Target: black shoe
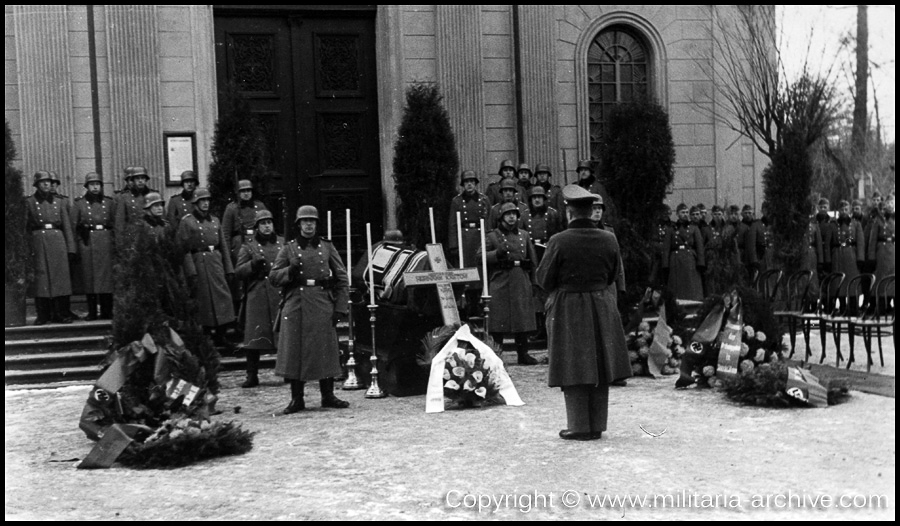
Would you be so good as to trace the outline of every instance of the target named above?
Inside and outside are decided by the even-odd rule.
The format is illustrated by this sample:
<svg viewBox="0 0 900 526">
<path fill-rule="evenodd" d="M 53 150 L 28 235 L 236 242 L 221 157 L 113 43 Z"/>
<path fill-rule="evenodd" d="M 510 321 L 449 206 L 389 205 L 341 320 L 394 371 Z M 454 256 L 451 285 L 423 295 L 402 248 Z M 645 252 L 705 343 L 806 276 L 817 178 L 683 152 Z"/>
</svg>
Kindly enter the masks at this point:
<svg viewBox="0 0 900 526">
<path fill-rule="evenodd" d="M 594 434 L 590 432 L 577 432 L 566 430 L 561 430 L 559 433 L 559 437 L 565 440 L 571 440 L 586 441 L 594 439 Z"/>
<path fill-rule="evenodd" d="M 73 319 L 65 316 L 61 316 L 54 319 L 51 319 L 51 322 L 59 324 L 71 324 L 73 321 Z"/>
<path fill-rule="evenodd" d="M 602 438 L 602 433 L 604 432 L 598 431 L 594 432 L 593 430 L 590 434 L 591 440 L 594 440 Z"/>
<path fill-rule="evenodd" d="M 350 407 L 350 403 L 336 397 L 332 395 L 333 396 L 323 398 L 320 405 L 324 408 L 337 408 L 341 409 Z"/>
<path fill-rule="evenodd" d="M 610 383 L 611 386 L 623 387 L 627 386 L 627 381 L 625 380 L 616 380 Z"/>
<path fill-rule="evenodd" d="M 51 321 L 45 318 L 39 318 L 35 320 L 34 325 L 37 326 L 43 325 L 49 323 L 47 322 Z"/>
<path fill-rule="evenodd" d="M 243 383 L 241 385 L 242 388 L 251 388 L 259 386 L 259 380 L 257 375 L 253 374 L 254 375 L 248 375 L 247 380 Z"/>
<path fill-rule="evenodd" d="M 518 355 L 518 359 L 517 363 L 520 365 L 535 365 L 539 364 L 538 360 L 526 353 L 522 353 Z"/>
<path fill-rule="evenodd" d="M 303 399 L 292 399 L 288 406 L 284 409 L 282 413 L 286 415 L 295 413 L 301 411 L 305 410 L 305 404 Z"/>
<path fill-rule="evenodd" d="M 95 321 L 99 319 L 96 313 L 92 312 L 85 317 L 86 322 L 87 321 Z"/>
</svg>

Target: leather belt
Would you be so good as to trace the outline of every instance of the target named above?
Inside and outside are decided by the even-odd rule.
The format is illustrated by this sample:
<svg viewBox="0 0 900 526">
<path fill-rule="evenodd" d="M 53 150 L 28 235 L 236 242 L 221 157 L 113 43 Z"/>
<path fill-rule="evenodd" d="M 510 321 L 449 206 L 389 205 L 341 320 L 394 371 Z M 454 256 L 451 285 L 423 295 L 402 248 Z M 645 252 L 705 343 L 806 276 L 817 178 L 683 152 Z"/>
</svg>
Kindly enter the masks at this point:
<svg viewBox="0 0 900 526">
<path fill-rule="evenodd" d="M 300 279 L 300 286 L 320 286 L 324 288 L 332 288 L 335 286 L 336 282 L 335 278 L 326 278 L 322 279 Z"/>
<path fill-rule="evenodd" d="M 200 253 L 213 252 L 217 250 L 216 246 L 214 245 L 207 245 L 209 246 L 205 246 L 198 249 L 194 249 L 190 252 L 195 253 Z"/>
<path fill-rule="evenodd" d="M 498 268 L 503 269 L 521 268 L 524 270 L 529 270 L 531 267 L 531 262 L 526 260 L 517 261 L 502 261 L 497 264 Z"/>
<path fill-rule="evenodd" d="M 855 247 L 856 245 L 856 243 L 848 243 L 844 242 L 846 243 L 840 243 L 839 247 Z"/>
<path fill-rule="evenodd" d="M 890 237 L 886 237 L 878 239 L 878 242 L 890 243 L 894 243 L 895 239 L 893 236 L 888 236 Z"/>
<path fill-rule="evenodd" d="M 88 227 L 92 230 L 98 231 L 101 231 L 106 229 L 105 225 L 94 225 Z"/>
<path fill-rule="evenodd" d="M 49 230 L 56 230 L 60 229 L 60 227 L 53 223 L 45 223 L 40 226 L 36 228 L 33 228 L 32 231 Z"/>
<path fill-rule="evenodd" d="M 465 222 L 467 223 L 463 223 L 463 227 L 466 228 L 478 228 L 479 226 L 479 224 L 478 223 L 470 222 Z"/>
<path fill-rule="evenodd" d="M 673 252 L 681 250 L 687 250 L 689 247 L 686 245 L 676 245 L 674 249 L 671 251 Z"/>
</svg>

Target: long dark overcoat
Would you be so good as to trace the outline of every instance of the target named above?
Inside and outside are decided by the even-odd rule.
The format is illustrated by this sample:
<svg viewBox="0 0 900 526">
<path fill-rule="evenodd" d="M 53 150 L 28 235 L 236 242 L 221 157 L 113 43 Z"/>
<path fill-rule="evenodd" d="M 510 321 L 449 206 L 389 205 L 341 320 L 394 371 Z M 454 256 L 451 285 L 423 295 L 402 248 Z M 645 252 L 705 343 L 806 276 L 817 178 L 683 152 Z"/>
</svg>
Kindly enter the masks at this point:
<svg viewBox="0 0 900 526">
<path fill-rule="evenodd" d="M 454 197 L 451 202 L 449 221 L 448 241 L 451 257 L 451 263 L 458 264 L 458 225 L 456 213 L 460 212 L 460 222 L 462 226 L 462 237 L 464 266 L 481 268 L 481 261 L 475 257 L 480 246 L 480 220 L 484 218 L 486 228 L 489 228 L 489 215 L 491 207 L 490 202 L 486 195 L 477 192 L 471 196 L 467 196 L 462 193 Z M 468 288 L 480 290 L 482 286 L 481 282 L 470 284 Z"/>
<path fill-rule="evenodd" d="M 234 272 L 227 244 L 222 233 L 218 218 L 208 213 L 205 217 L 197 211 L 182 219 L 177 234 L 178 245 L 184 253 L 184 275 L 189 278 L 196 276 L 197 280 L 196 298 L 199 310 L 199 322 L 205 327 L 215 327 L 229 323 L 235 320 L 232 298 L 226 276 Z"/>
<path fill-rule="evenodd" d="M 870 231 L 867 245 L 868 259 L 876 262 L 875 270 L 876 282 L 889 275 L 895 274 L 895 214 L 889 214 L 879 215 L 874 219 L 870 221 Z M 888 293 L 893 296 L 893 289 L 889 289 Z"/>
<path fill-rule="evenodd" d="M 147 194 L 156 191 L 145 187 L 142 191 L 135 188 L 130 190 L 125 190 L 118 194 L 116 200 L 115 226 L 118 232 L 124 232 L 128 224 L 143 221 L 145 199 Z"/>
<path fill-rule="evenodd" d="M 33 262 L 35 297 L 48 298 L 71 295 L 72 288 L 69 270 L 68 253 L 77 253 L 70 218 L 66 212 L 65 204 L 61 199 L 50 196 L 44 197 L 37 191 L 35 194 L 26 198 L 26 225 L 31 234 L 31 243 Z"/>
<path fill-rule="evenodd" d="M 341 374 L 337 334 L 332 323 L 333 312 L 348 313 L 349 290 L 347 273 L 335 246 L 329 241 L 315 237 L 303 246 L 295 240 L 285 244 L 279 252 L 269 276 L 274 286 L 281 287 L 284 301 L 277 324 L 277 354 L 275 374 L 287 379 L 309 381 L 335 377 Z M 333 287 L 324 287 L 317 284 L 307 286 L 308 280 L 322 280 L 333 278 Z"/>
<path fill-rule="evenodd" d="M 115 210 L 114 200 L 108 196 L 87 194 L 75 200 L 72 210 L 72 219 L 80 261 L 84 290 L 85 294 L 113 294 L 113 225 Z"/>
<path fill-rule="evenodd" d="M 168 202 L 166 206 L 166 218 L 170 224 L 178 226 L 182 218 L 193 211 L 193 207 L 192 203 L 193 193 L 187 194 L 184 190 L 182 192 L 173 196 Z"/>
<path fill-rule="evenodd" d="M 500 333 L 519 333 L 536 331 L 536 321 L 532 287 L 536 256 L 530 236 L 527 231 L 519 228 L 507 229 L 500 227 L 486 234 L 486 257 L 488 268 L 488 291 L 491 297 L 489 327 L 489 332 Z M 508 250 L 508 254 L 502 261 L 497 251 L 503 246 Z M 481 251 L 480 246 L 476 257 L 481 261 Z"/>
<path fill-rule="evenodd" d="M 281 296 L 279 290 L 270 282 L 269 273 L 283 245 L 283 240 L 279 235 L 272 239 L 265 239 L 259 236 L 255 236 L 241 247 L 236 268 L 236 276 L 244 282 L 245 296 L 243 307 L 245 313 L 244 346 L 249 349 L 276 349 L 274 326 L 278 316 L 278 309 Z"/>
<path fill-rule="evenodd" d="M 808 270 L 812 272 L 809 284 L 808 293 L 810 297 L 817 297 L 819 292 L 819 283 L 818 268 L 824 264 L 823 245 L 821 234 L 817 221 L 810 221 L 806 235 L 805 234 L 806 247 L 802 257 L 800 270 Z"/>
<path fill-rule="evenodd" d="M 245 241 L 249 240 L 255 236 L 256 213 L 268 209 L 261 201 L 255 199 L 245 202 L 232 202 L 227 205 L 222 217 L 222 224 L 223 234 L 229 242 L 232 262 L 236 263 L 241 247 Z"/>
<path fill-rule="evenodd" d="M 826 250 L 830 250 L 832 271 L 844 273 L 846 276 L 839 290 L 833 290 L 830 292 L 844 297 L 847 293 L 847 287 L 850 281 L 860 274 L 858 264 L 865 260 L 865 244 L 861 224 L 854 220 L 847 218 L 840 218 L 828 232 L 828 238 L 823 240 Z"/>
<path fill-rule="evenodd" d="M 665 266 L 669 269 L 668 287 L 676 299 L 703 301 L 703 286 L 698 267 L 705 266 L 705 254 L 701 234 L 698 228 L 694 225 L 683 223 L 677 223 L 667 234 L 663 249 Z"/>
<path fill-rule="evenodd" d="M 577 385 L 600 385 L 600 369 L 606 372 L 606 383 L 630 377 L 632 372 L 627 351 L 624 331 L 617 307 L 617 293 L 615 283 L 618 274 L 619 248 L 615 236 L 597 228 L 587 219 L 577 219 L 569 222 L 568 229 L 552 237 L 536 274 L 537 284 L 549 294 L 546 306 L 549 360 L 549 386 L 562 387 Z"/>
</svg>

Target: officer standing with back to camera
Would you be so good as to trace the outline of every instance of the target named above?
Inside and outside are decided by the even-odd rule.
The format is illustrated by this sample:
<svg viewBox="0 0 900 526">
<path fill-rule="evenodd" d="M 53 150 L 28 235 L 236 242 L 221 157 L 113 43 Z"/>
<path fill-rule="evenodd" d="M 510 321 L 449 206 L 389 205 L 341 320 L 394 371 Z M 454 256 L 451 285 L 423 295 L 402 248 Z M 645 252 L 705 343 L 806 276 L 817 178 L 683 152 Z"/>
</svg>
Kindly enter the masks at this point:
<svg viewBox="0 0 900 526">
<path fill-rule="evenodd" d="M 547 292 L 547 320 L 550 387 L 561 387 L 564 391 L 568 427 L 559 433 L 560 438 L 568 440 L 598 440 L 607 429 L 609 386 L 614 381 L 627 379 L 632 373 L 625 342 L 625 335 L 617 307 L 616 282 L 620 257 L 618 244 L 614 235 L 595 226 L 591 219 L 591 210 L 596 196 L 575 184 L 562 188 L 570 221 L 566 230 L 552 237 L 536 274 L 537 284 Z"/>
<path fill-rule="evenodd" d="M 284 378 L 291 386 L 291 401 L 282 413 L 291 414 L 305 409 L 304 386 L 307 381 L 319 380 L 322 408 L 347 408 L 351 404 L 334 396 L 334 379 L 342 374 L 337 336 L 335 328 L 340 319 L 348 314 L 349 283 L 346 270 L 337 250 L 331 241 L 317 236 L 318 212 L 314 206 L 305 205 L 298 208 L 296 218 L 300 232 L 299 236 L 281 248 L 269 275 L 272 284 L 282 288 L 283 301 L 278 321 L 278 348 L 275 374 Z"/>
</svg>

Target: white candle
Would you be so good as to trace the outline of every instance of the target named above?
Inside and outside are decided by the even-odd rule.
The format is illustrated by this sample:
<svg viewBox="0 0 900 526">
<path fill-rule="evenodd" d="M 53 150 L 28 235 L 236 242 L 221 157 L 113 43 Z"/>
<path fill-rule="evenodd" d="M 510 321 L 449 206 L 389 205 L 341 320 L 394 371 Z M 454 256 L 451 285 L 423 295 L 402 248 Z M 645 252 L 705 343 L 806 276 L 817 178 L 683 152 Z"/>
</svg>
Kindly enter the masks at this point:
<svg viewBox="0 0 900 526">
<path fill-rule="evenodd" d="M 347 259 L 346 257 L 347 265 L 346 263 L 348 278 L 348 286 L 352 283 L 351 260 L 351 228 L 350 211 L 349 207 L 346 211 L 346 230 L 347 234 L 346 239 Z"/>
<path fill-rule="evenodd" d="M 368 260 L 369 287 L 370 297 L 370 305 L 375 306 L 375 290 L 373 272 L 373 255 L 372 248 L 371 225 L 372 224 L 368 223 L 366 225 Z"/>
<path fill-rule="evenodd" d="M 485 229 L 484 218 L 480 219 L 481 235 L 482 262 L 483 268 L 483 296 L 489 296 L 488 285 L 487 263 L 486 252 Z"/>
<path fill-rule="evenodd" d="M 458 230 L 458 240 L 459 262 L 459 269 L 463 268 L 464 264 L 463 247 L 463 229 L 461 221 L 461 213 L 457 210 L 456 215 Z"/>
<path fill-rule="evenodd" d="M 434 225 L 433 212 L 433 208 L 429 207 L 429 217 L 430 223 L 431 239 L 431 243 L 434 244 L 436 243 L 435 229 Z"/>
<path fill-rule="evenodd" d="M 328 210 L 327 213 L 327 239 L 330 240 L 332 239 L 332 214 L 330 210 Z"/>
</svg>

